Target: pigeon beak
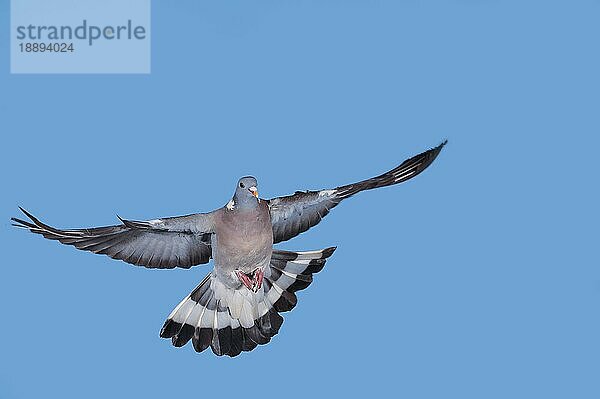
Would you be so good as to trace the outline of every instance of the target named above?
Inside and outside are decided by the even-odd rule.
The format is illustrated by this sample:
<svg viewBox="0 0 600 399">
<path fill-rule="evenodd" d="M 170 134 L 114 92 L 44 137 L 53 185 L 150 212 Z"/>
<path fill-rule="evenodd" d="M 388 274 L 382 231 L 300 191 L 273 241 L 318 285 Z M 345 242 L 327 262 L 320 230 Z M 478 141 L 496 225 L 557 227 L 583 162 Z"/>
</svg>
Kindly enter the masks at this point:
<svg viewBox="0 0 600 399">
<path fill-rule="evenodd" d="M 253 186 L 249 188 L 249 190 L 252 194 L 254 196 L 257 198 L 258 198 L 258 191 L 256 187 L 254 186 Z"/>
</svg>

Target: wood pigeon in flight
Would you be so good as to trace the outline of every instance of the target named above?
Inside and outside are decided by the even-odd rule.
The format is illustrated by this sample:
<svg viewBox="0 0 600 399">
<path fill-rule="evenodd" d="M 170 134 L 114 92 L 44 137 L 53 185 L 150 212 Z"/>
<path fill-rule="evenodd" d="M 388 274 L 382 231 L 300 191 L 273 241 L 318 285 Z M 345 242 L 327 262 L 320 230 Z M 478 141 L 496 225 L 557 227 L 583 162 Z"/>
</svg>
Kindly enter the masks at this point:
<svg viewBox="0 0 600 399">
<path fill-rule="evenodd" d="M 173 345 L 181 347 L 191 340 L 195 350 L 200 353 L 210 346 L 215 355 L 227 355 L 233 357 L 267 343 L 278 333 L 283 321 L 280 313 L 292 310 L 298 301 L 295 292 L 307 287 L 313 281 L 313 274 L 322 270 L 327 259 L 333 254 L 335 247 L 315 251 L 293 252 L 274 249 L 273 244 L 288 240 L 314 226 L 343 200 L 361 191 L 398 184 L 414 177 L 427 168 L 439 154 L 446 142 L 407 160 L 397 167 L 377 177 L 331 189 L 300 192 L 287 196 L 266 200 L 259 198 L 255 177 L 243 177 L 238 182 L 232 199 L 223 207 L 211 212 L 142 221 L 120 219 L 121 224 L 115 226 L 62 230 L 45 224 L 25 210 L 20 208 L 30 221 L 12 217 L 14 225 L 79 249 L 109 256 L 135 265 L 165 269 L 178 267 L 187 268 L 214 260 L 214 268 L 187 297 L 178 304 L 168 317 L 160 333 L 162 338 L 171 338 Z"/>
</svg>

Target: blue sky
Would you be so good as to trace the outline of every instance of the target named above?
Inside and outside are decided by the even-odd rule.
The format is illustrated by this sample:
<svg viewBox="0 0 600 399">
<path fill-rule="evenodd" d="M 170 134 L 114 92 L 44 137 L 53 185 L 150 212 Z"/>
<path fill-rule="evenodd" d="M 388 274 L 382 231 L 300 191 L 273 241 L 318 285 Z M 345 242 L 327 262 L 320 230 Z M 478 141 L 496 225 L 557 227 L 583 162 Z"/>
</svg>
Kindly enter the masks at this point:
<svg viewBox="0 0 600 399">
<path fill-rule="evenodd" d="M 0 38 L 0 101 L 3 193 L 1 203 L 3 264 L 0 281 L 0 354 L 0 398 L 77 397 L 179 397 L 225 395 L 306 397 L 382 395 L 411 398 L 597 398 L 600 351 L 600 272 L 597 259 L 598 203 L 600 76 L 598 1 L 313 1 L 203 2 L 184 0 L 175 3 L 153 2 L 151 75 L 9 75 L 7 28 Z M 195 353 L 190 346 L 177 349 L 157 336 L 165 317 L 210 268 L 166 271 L 148 270 L 68 248 L 9 227 L 19 204 L 60 228 L 114 224 L 116 213 L 127 218 L 143 219 L 211 210 L 228 202 L 238 176 L 257 175 L 263 198 L 305 189 L 327 188 L 379 174 L 416 153 L 438 144 L 445 137 L 450 143 L 429 170 L 404 185 L 361 194 L 337 207 L 318 227 L 278 247 L 297 251 L 338 245 L 338 250 L 289 314 L 279 335 L 268 345 L 234 359 Z M 8 1 L 1 3 L 0 20 L 9 25 Z"/>
</svg>

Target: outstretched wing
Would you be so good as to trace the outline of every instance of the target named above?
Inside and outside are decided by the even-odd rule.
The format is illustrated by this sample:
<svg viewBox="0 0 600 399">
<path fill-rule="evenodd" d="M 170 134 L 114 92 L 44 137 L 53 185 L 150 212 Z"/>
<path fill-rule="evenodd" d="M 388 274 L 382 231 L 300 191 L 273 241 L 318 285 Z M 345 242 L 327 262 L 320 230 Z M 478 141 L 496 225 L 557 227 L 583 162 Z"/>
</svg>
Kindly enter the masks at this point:
<svg viewBox="0 0 600 399">
<path fill-rule="evenodd" d="M 343 200 L 361 191 L 393 185 L 406 181 L 422 172 L 433 162 L 447 141 L 445 141 L 438 146 L 404 161 L 401 165 L 379 176 L 355 183 L 328 190 L 299 192 L 292 195 L 269 200 L 269 204 L 274 236 L 274 243 L 289 240 L 319 223 L 329 212 L 333 208 Z"/>
<path fill-rule="evenodd" d="M 158 219 L 147 221 L 133 221 L 121 219 L 122 225 L 82 229 L 62 230 L 46 225 L 25 210 L 20 208 L 30 221 L 13 218 L 14 226 L 25 228 L 34 233 L 40 234 L 49 239 L 56 240 L 64 244 L 72 245 L 79 249 L 107 255 L 112 258 L 122 260 L 129 263 L 150 268 L 173 268 L 177 267 L 188 268 L 194 265 L 207 263 L 211 256 L 211 234 L 214 230 L 213 225 L 213 214 L 195 214 L 186 216 Z"/>
</svg>

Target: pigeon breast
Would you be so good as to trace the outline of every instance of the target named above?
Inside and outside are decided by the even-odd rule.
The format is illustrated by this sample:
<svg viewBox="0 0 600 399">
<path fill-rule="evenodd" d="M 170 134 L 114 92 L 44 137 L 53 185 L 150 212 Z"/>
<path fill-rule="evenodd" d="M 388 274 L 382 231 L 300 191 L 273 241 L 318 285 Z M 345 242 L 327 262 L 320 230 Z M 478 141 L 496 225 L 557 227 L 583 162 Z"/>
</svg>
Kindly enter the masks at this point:
<svg viewBox="0 0 600 399">
<path fill-rule="evenodd" d="M 268 206 L 266 201 L 261 200 L 255 209 L 239 209 L 235 207 L 231 210 L 224 208 L 219 216 L 221 222 L 216 224 L 216 230 L 213 245 L 213 256 L 215 263 L 215 268 L 219 274 L 227 274 L 234 270 L 241 270 L 248 273 L 259 267 L 264 267 L 269 264 L 272 252 L 273 238 L 272 226 Z"/>
</svg>

